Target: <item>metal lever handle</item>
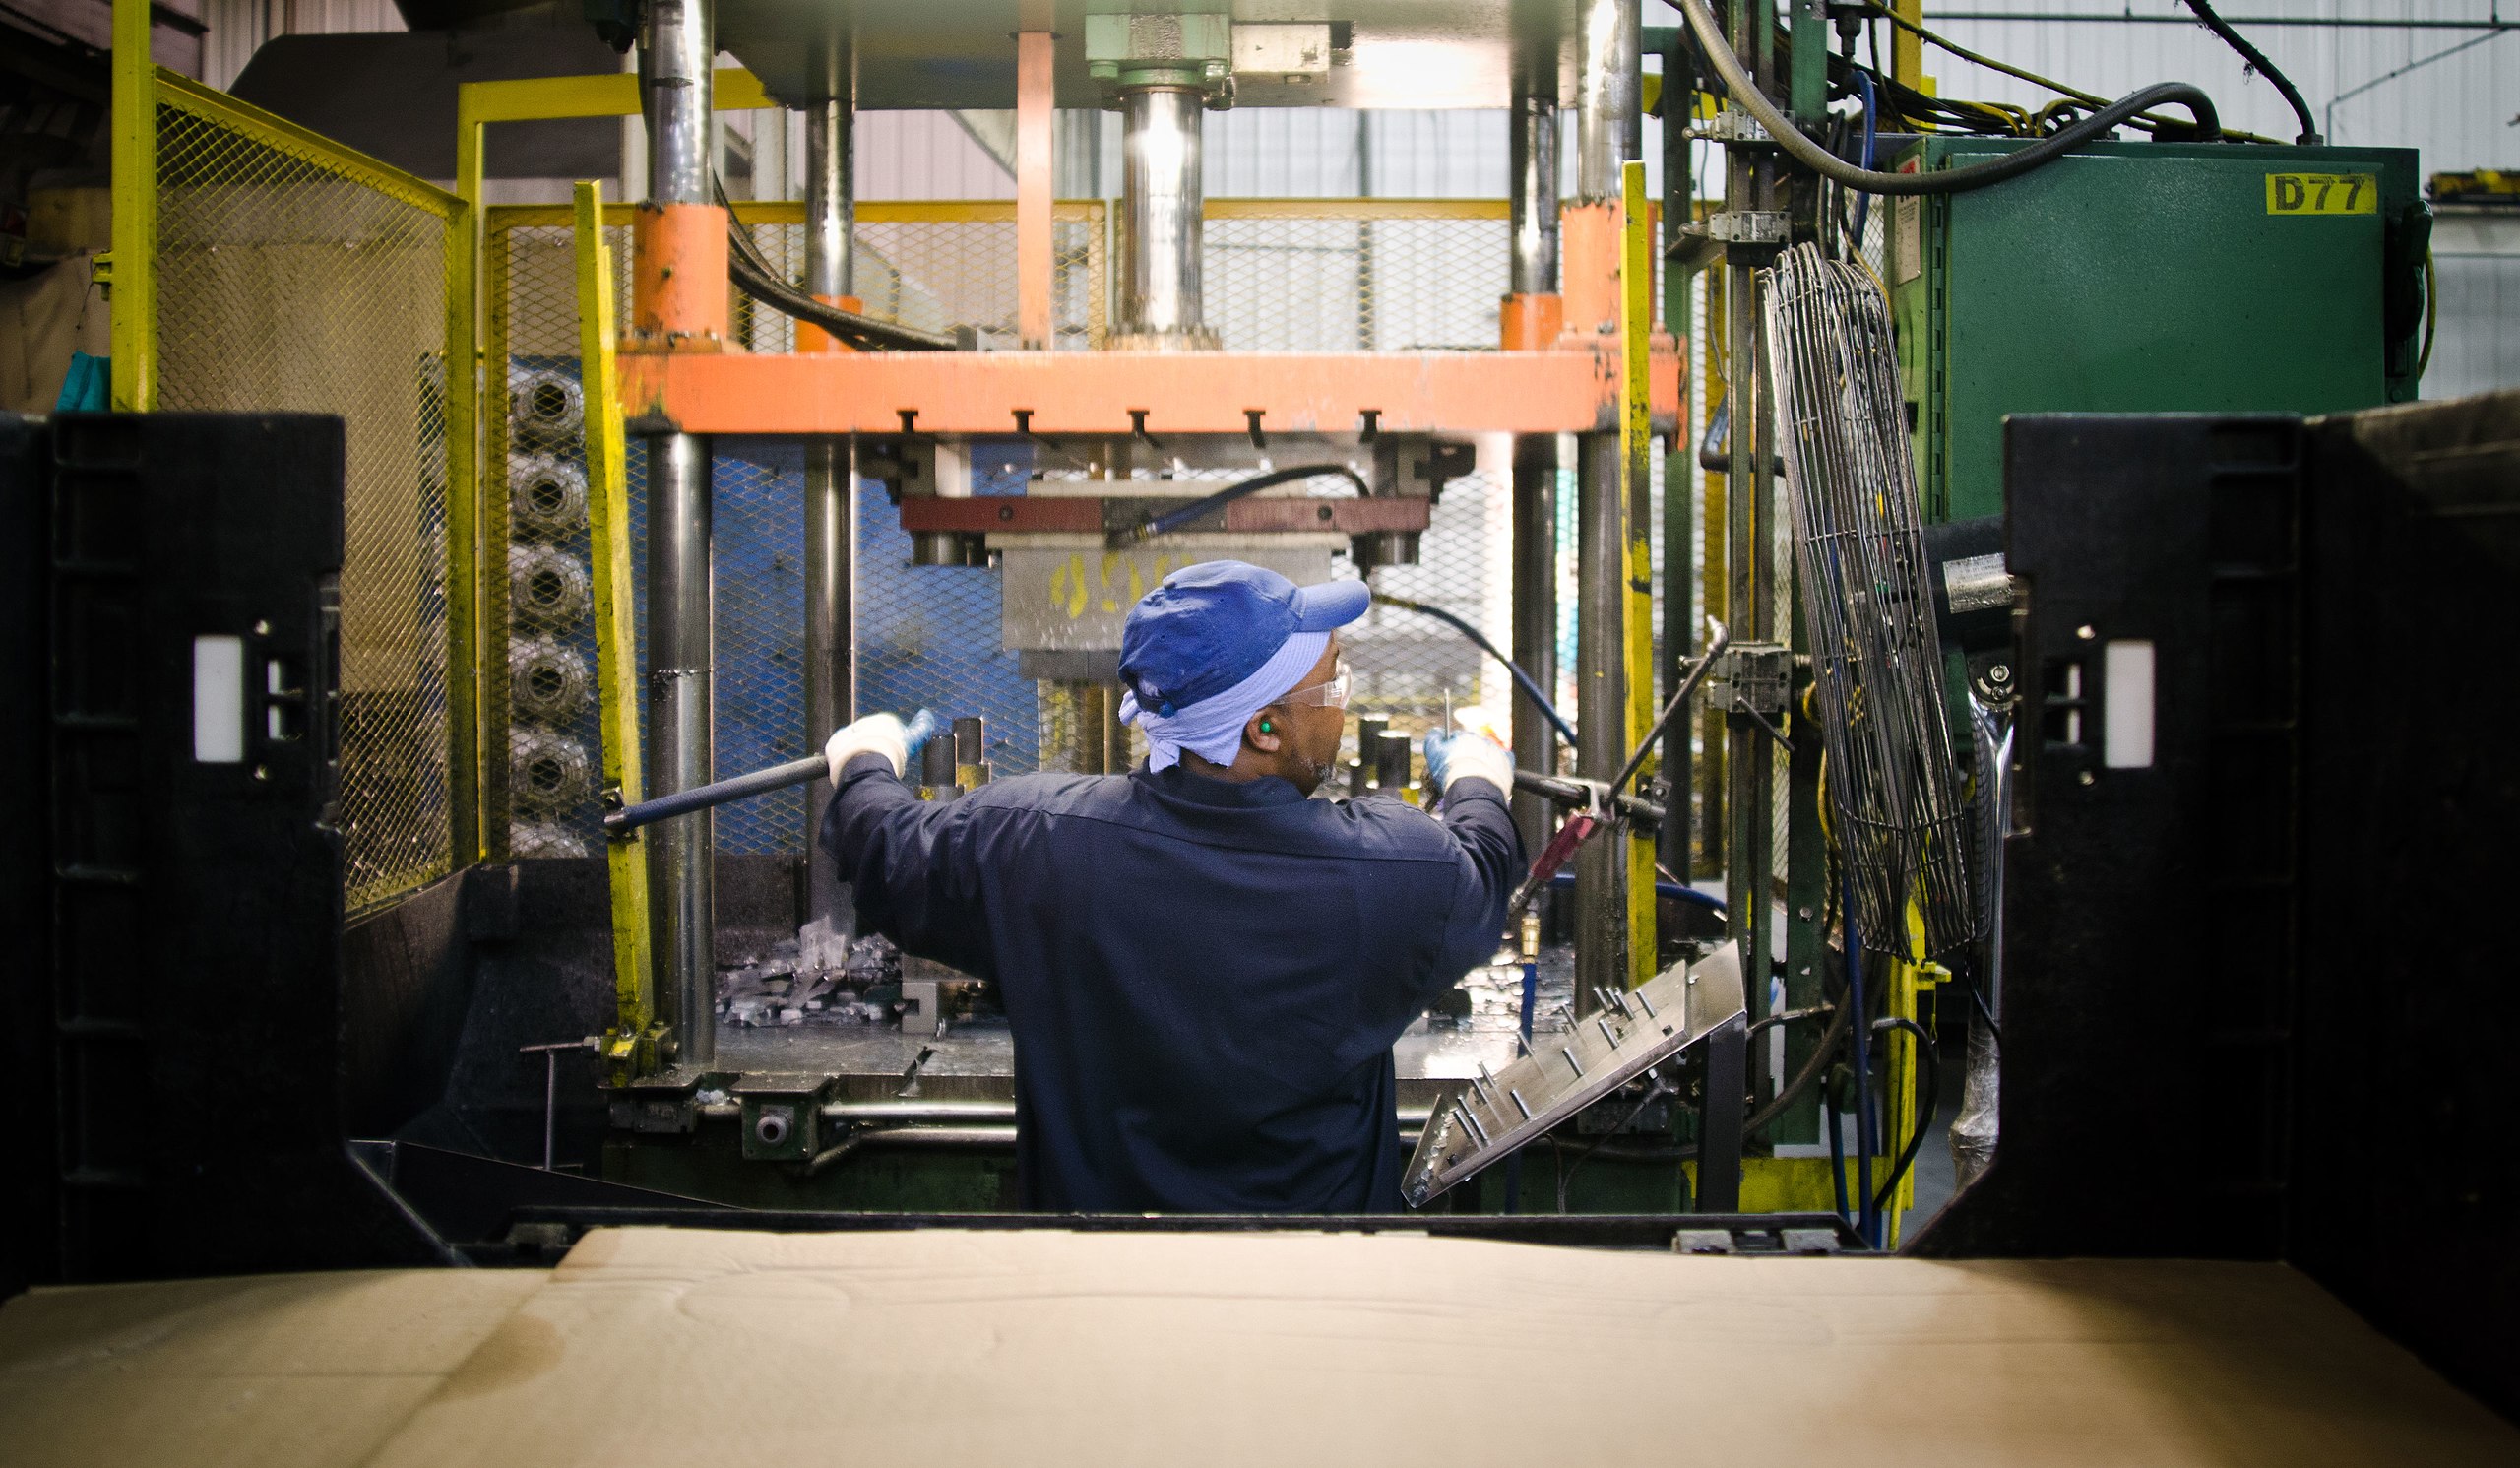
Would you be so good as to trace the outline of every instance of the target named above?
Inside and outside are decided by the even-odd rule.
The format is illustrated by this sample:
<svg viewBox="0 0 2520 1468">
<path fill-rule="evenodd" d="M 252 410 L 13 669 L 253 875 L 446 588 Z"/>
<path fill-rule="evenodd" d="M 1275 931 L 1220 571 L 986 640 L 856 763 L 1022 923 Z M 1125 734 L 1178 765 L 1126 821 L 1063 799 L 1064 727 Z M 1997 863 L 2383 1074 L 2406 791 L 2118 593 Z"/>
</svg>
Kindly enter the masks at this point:
<svg viewBox="0 0 2520 1468">
<path fill-rule="evenodd" d="M 607 835 L 618 838 L 646 825 L 742 798 L 803 784 L 827 776 L 830 767 L 822 755 L 813 755 L 745 775 L 663 796 L 607 812 L 602 819 Z"/>
</svg>

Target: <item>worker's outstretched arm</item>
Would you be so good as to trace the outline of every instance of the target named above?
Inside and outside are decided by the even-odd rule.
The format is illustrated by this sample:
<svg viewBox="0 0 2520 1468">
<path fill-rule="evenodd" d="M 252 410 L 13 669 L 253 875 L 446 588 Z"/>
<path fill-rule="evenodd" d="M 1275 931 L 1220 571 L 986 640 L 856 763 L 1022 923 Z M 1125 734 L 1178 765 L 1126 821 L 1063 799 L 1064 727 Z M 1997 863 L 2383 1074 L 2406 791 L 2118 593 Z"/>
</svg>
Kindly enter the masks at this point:
<svg viewBox="0 0 2520 1468">
<path fill-rule="evenodd" d="M 1473 778 L 1465 774 L 1448 785 L 1438 805 L 1438 818 L 1460 846 L 1465 859 L 1447 926 L 1441 968 L 1448 972 L 1447 987 L 1470 969 L 1490 962 L 1500 945 L 1508 900 L 1523 875 L 1525 860 L 1504 788 L 1487 778 Z"/>
<path fill-rule="evenodd" d="M 823 821 L 820 840 L 835 858 L 839 877 L 852 885 L 860 929 L 881 932 L 907 952 L 946 964 L 980 978 L 994 977 L 993 949 L 983 905 L 981 871 L 977 854 L 979 811 L 962 801 L 923 802 L 899 776 L 909 749 L 898 720 L 879 714 L 836 733 L 826 750 L 834 764 L 834 795 Z"/>
</svg>

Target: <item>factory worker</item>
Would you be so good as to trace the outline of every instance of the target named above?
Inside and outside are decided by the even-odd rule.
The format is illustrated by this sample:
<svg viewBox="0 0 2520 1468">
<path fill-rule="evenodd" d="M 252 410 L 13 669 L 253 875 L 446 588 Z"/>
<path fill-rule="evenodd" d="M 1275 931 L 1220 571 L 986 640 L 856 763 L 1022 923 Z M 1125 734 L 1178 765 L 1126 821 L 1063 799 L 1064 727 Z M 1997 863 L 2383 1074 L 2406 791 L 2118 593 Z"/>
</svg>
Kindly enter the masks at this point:
<svg viewBox="0 0 2520 1468">
<path fill-rule="evenodd" d="M 838 731 L 827 746 L 835 792 L 821 834 L 854 892 L 860 924 L 917 954 L 996 982 L 1016 1039 L 1020 1172 L 1027 1207 L 1051 1211 L 1399 1213 L 1402 1167 L 1392 1044 L 1470 969 L 1493 957 L 1523 859 L 1507 805 L 1511 759 L 1494 741 L 1474 734 L 1429 735 L 1428 777 L 1443 792 L 1432 815 L 1394 798 L 1307 799 L 1337 764 L 1350 683 L 1337 631 L 1366 611 L 1370 593 L 1357 581 L 1304 587 L 1251 564 L 1221 560 L 1176 571 L 1127 614 L 1121 648 L 1122 715 L 1146 734 L 1149 761 L 1128 776 L 1035 775 L 999 780 L 950 802 L 922 802 L 899 777 L 912 753 L 901 720 L 878 714 Z"/>
</svg>

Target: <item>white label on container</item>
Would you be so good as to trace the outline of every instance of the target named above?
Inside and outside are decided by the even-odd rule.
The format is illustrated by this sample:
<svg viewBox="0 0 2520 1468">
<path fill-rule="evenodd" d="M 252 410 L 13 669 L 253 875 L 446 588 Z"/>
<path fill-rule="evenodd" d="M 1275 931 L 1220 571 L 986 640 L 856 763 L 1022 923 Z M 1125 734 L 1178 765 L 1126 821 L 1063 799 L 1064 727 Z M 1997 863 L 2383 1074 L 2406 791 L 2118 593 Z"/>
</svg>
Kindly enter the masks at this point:
<svg viewBox="0 0 2520 1468">
<path fill-rule="evenodd" d="M 197 763 L 240 763 L 244 759 L 246 729 L 246 664 L 243 638 L 229 635 L 196 636 L 193 646 L 193 745 Z"/>
<path fill-rule="evenodd" d="M 2113 640 L 2105 644 L 2103 688 L 2104 710 L 2103 765 L 2108 768 L 2149 768 L 2154 762 L 2156 704 L 2156 647 L 2150 640 Z"/>
</svg>

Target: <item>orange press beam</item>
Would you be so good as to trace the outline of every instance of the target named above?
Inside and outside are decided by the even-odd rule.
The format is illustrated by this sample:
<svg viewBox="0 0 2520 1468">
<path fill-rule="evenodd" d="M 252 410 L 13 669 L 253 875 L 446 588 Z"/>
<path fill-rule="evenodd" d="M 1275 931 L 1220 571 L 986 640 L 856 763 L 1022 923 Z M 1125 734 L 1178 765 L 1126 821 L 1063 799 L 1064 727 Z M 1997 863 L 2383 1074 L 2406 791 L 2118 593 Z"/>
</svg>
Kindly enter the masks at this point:
<svg viewBox="0 0 2520 1468">
<path fill-rule="evenodd" d="M 625 414 L 638 431 L 742 434 L 888 433 L 1099 435 L 1280 432 L 1349 432 L 1533 433 L 1611 431 L 1619 424 L 1618 360 L 1612 351 L 1560 350 L 1547 351 L 1437 351 L 1411 353 L 949 352 L 823 354 L 623 354 L 620 364 Z M 1656 352 L 1652 380 L 1658 428 L 1677 421 L 1678 358 L 1667 351 Z"/>
</svg>

